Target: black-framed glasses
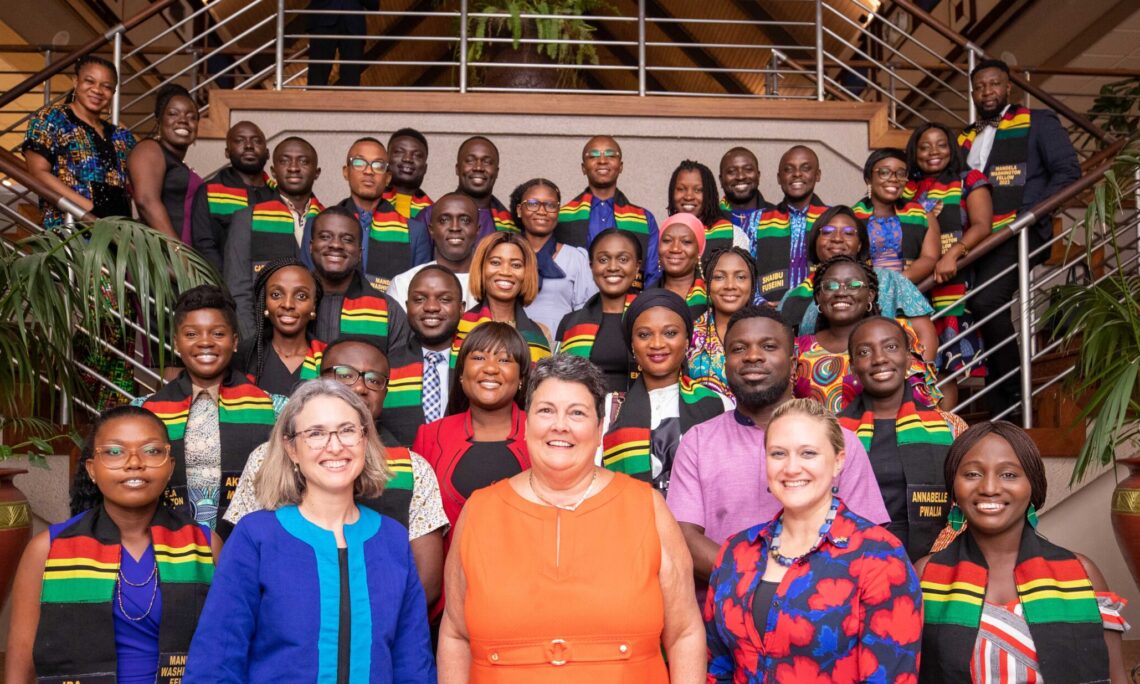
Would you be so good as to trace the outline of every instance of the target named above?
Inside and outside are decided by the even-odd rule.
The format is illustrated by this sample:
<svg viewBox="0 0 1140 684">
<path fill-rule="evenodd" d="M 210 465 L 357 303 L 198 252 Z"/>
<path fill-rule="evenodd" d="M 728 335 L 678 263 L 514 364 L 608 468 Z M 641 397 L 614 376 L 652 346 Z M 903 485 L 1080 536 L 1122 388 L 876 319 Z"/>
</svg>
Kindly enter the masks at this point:
<svg viewBox="0 0 1140 684">
<path fill-rule="evenodd" d="M 835 292 L 842 290 L 854 292 L 858 291 L 867 286 L 867 283 L 857 279 L 853 279 L 845 282 L 838 281 L 838 280 L 829 279 L 820 283 L 821 289 L 826 291 Z"/>
<path fill-rule="evenodd" d="M 854 237 L 858 235 L 857 227 L 851 226 L 843 226 L 827 225 L 820 228 L 820 234 L 829 236 L 837 232 L 841 233 L 843 236 Z"/>
<path fill-rule="evenodd" d="M 336 430 L 331 430 L 321 427 L 316 427 L 297 431 L 287 437 L 292 440 L 299 437 L 303 440 L 307 447 L 314 451 L 321 451 L 327 448 L 334 434 L 343 448 L 349 448 L 357 446 L 363 438 L 367 432 L 367 426 L 351 424 L 343 426 Z"/>
<path fill-rule="evenodd" d="M 389 379 L 386 375 L 373 371 L 366 371 L 362 372 L 350 366 L 344 365 L 339 365 L 321 369 L 321 376 L 330 375 L 339 382 L 350 387 L 356 384 L 359 379 L 363 378 L 366 388 L 372 391 L 381 391 L 386 388 Z"/>
<path fill-rule="evenodd" d="M 170 445 L 163 443 L 150 443 L 135 449 L 128 448 L 120 445 L 109 445 L 95 446 L 94 455 L 106 468 L 115 470 L 125 468 L 131 455 L 134 455 L 145 468 L 162 467 L 170 457 Z"/>
<path fill-rule="evenodd" d="M 348 160 L 349 165 L 355 170 L 362 171 L 367 167 L 371 167 L 372 171 L 376 173 L 384 173 L 389 167 L 389 161 L 379 159 L 370 161 L 361 157 L 353 157 Z"/>
<path fill-rule="evenodd" d="M 557 213 L 560 208 L 560 203 L 556 201 L 542 201 L 535 199 L 529 199 L 522 202 L 521 203 L 527 210 L 533 213 L 537 213 L 540 208 L 543 209 L 548 213 Z"/>
<path fill-rule="evenodd" d="M 886 167 L 880 167 L 875 170 L 875 175 L 881 180 L 888 180 L 893 179 L 901 181 L 907 181 L 907 170 L 905 169 L 892 170 Z"/>
<path fill-rule="evenodd" d="M 608 149 L 594 149 L 588 150 L 585 154 L 586 157 L 596 159 L 601 157 L 614 158 L 620 158 L 622 154 L 618 150 L 606 148 Z"/>
</svg>

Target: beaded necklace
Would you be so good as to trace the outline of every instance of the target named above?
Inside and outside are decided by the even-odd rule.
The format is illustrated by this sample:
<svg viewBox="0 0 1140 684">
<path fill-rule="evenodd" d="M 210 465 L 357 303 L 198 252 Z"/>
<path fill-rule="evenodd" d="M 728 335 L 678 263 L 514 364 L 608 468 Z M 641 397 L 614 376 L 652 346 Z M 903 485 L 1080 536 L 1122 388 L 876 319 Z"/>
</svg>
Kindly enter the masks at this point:
<svg viewBox="0 0 1140 684">
<path fill-rule="evenodd" d="M 788 557 L 779 553 L 780 539 L 783 524 L 782 515 L 777 519 L 773 533 L 772 542 L 769 552 L 772 558 L 780 565 L 784 567 L 790 567 L 819 548 L 829 531 L 836 516 L 839 503 L 838 498 L 833 495 L 828 513 L 820 529 L 817 541 L 804 553 L 795 557 Z"/>
</svg>

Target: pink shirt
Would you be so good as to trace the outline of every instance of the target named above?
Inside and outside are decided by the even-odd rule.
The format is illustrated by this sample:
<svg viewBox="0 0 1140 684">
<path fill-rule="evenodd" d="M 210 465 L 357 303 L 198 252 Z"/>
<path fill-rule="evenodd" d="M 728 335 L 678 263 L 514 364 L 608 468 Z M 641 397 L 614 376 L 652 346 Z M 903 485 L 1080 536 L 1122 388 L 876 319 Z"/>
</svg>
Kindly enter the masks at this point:
<svg viewBox="0 0 1140 684">
<path fill-rule="evenodd" d="M 774 518 L 781 508 L 780 503 L 767 490 L 764 430 L 734 409 L 695 426 L 683 435 L 675 457 L 666 503 L 678 521 L 702 526 L 706 536 L 720 545 L 737 532 Z M 876 524 L 887 523 L 889 518 L 866 451 L 853 432 L 844 429 L 846 459 L 838 480 L 839 496 L 851 511 Z"/>
</svg>

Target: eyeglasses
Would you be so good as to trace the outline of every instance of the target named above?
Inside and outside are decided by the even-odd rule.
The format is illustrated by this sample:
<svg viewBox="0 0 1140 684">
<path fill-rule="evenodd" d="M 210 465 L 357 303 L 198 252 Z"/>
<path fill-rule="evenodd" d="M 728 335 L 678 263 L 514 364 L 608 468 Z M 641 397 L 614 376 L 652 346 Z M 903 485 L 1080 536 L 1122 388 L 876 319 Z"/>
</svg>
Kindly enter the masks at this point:
<svg viewBox="0 0 1140 684">
<path fill-rule="evenodd" d="M 867 286 L 867 283 L 860 280 L 854 279 L 844 282 L 829 279 L 819 283 L 822 290 L 833 292 L 844 290 L 854 292 L 858 291 Z"/>
<path fill-rule="evenodd" d="M 321 451 L 327 448 L 333 435 L 335 434 L 341 446 L 348 448 L 356 447 L 367 432 L 365 425 L 346 425 L 336 430 L 330 430 L 318 427 L 298 431 L 286 437 L 291 440 L 301 437 L 308 448 L 314 451 Z"/>
<path fill-rule="evenodd" d="M 893 171 L 891 169 L 884 167 L 880 167 L 875 170 L 875 173 L 878 179 L 883 180 L 888 180 L 893 179 L 901 181 L 907 181 L 907 169 L 901 169 Z"/>
<path fill-rule="evenodd" d="M 541 207 L 543 209 L 548 213 L 557 213 L 560 208 L 560 203 L 556 201 L 542 201 L 535 199 L 530 199 L 521 202 L 521 205 L 526 207 L 527 210 L 533 213 L 537 213 Z"/>
<path fill-rule="evenodd" d="M 614 158 L 620 158 L 621 154 L 618 150 L 610 149 L 594 149 L 588 150 L 585 154 L 586 157 L 596 159 L 601 157 Z"/>
<path fill-rule="evenodd" d="M 132 449 L 119 445 L 95 446 L 94 455 L 106 468 L 116 470 L 125 468 L 131 455 L 135 456 L 144 468 L 153 468 L 163 466 L 170 457 L 170 444 L 153 443 L 144 445 L 136 449 Z"/>
<path fill-rule="evenodd" d="M 379 174 L 385 172 L 389 167 L 389 161 L 377 159 L 369 161 L 361 157 L 352 157 L 347 161 L 353 169 L 359 171 L 363 170 L 367 167 L 371 167 L 372 171 Z"/>
<path fill-rule="evenodd" d="M 382 391 L 387 385 L 389 379 L 386 375 L 373 371 L 362 372 L 350 366 L 344 365 L 339 365 L 326 368 L 322 368 L 321 376 L 332 374 L 334 379 L 347 386 L 354 386 L 359 379 L 363 377 L 366 388 L 372 391 Z"/>
<path fill-rule="evenodd" d="M 827 225 L 820 228 L 820 234 L 829 236 L 837 232 L 841 233 L 844 236 L 853 237 L 858 235 L 857 229 L 853 226 L 841 226 Z"/>
</svg>

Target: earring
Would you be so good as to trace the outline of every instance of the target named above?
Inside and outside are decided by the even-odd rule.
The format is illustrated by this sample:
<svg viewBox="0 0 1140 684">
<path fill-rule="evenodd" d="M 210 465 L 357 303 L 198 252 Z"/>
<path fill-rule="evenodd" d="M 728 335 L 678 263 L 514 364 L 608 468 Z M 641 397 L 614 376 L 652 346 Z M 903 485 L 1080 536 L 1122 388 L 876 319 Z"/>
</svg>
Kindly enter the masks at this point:
<svg viewBox="0 0 1140 684">
<path fill-rule="evenodd" d="M 838 495 L 839 491 L 839 489 L 838 485 L 833 484 L 831 488 L 831 492 L 833 496 Z"/>
<path fill-rule="evenodd" d="M 966 523 L 964 515 L 957 503 L 954 503 L 948 512 L 947 521 L 950 526 L 955 532 L 959 532 L 963 528 Z"/>
<path fill-rule="evenodd" d="M 267 308 L 263 310 L 263 316 L 267 318 L 269 317 L 269 312 Z"/>
<path fill-rule="evenodd" d="M 314 321 L 317 317 L 317 315 L 315 311 L 311 311 L 309 315 L 310 319 L 314 319 Z"/>
<path fill-rule="evenodd" d="M 1033 528 L 1036 529 L 1038 525 L 1038 518 L 1037 511 L 1034 505 L 1031 502 L 1028 508 L 1026 516 L 1028 524 Z"/>
</svg>

